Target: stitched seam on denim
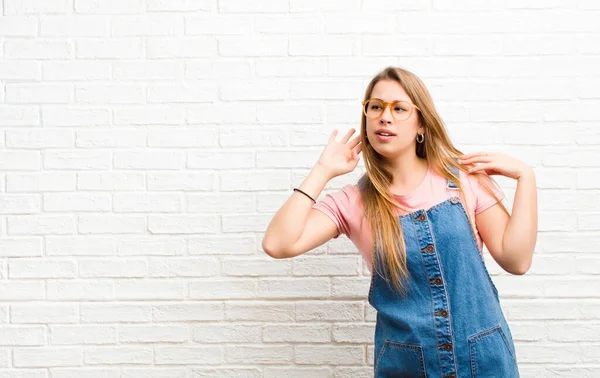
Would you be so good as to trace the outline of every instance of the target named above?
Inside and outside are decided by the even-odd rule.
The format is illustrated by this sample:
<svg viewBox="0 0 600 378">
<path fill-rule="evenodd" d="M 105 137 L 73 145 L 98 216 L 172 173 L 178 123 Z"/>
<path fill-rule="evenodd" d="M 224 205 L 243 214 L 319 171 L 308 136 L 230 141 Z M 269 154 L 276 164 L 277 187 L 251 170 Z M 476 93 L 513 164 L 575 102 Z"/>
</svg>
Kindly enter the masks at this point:
<svg viewBox="0 0 600 378">
<path fill-rule="evenodd" d="M 369 303 L 372 307 L 374 307 L 371 302 L 372 302 L 372 292 L 374 284 L 374 275 L 375 269 L 376 268 L 372 267 L 371 278 L 370 287 L 367 299 Z"/>
<path fill-rule="evenodd" d="M 419 378 L 427 378 L 426 375 L 424 363 L 424 357 L 422 348 L 420 348 L 419 358 L 420 364 L 420 373 L 421 377 Z"/>
<path fill-rule="evenodd" d="M 469 349 L 471 364 L 471 368 L 472 378 L 476 378 L 477 377 L 477 373 L 475 357 L 475 344 L 470 341 L 469 342 Z"/>
<path fill-rule="evenodd" d="M 433 315 L 433 328 L 435 331 L 435 321 L 436 323 L 435 314 L 435 305 L 434 294 L 430 285 L 429 285 L 431 296 L 431 304 Z M 429 272 L 426 267 L 426 265 L 424 262 L 424 268 L 427 278 L 428 283 L 431 278 L 429 275 Z M 433 332 L 436 338 L 436 349 L 440 341 L 437 332 Z M 415 232 L 415 237 L 417 241 L 417 246 L 418 244 L 418 235 L 416 227 L 412 227 Z M 440 367 L 442 362 L 440 358 L 439 352 L 437 353 L 438 357 L 438 362 L 440 363 Z M 434 252 L 432 253 L 436 253 L 435 242 L 435 240 L 433 240 Z M 422 261 L 424 261 L 424 258 L 422 252 L 421 255 Z M 432 234 L 432 239 L 434 239 L 433 235 Z"/>
<path fill-rule="evenodd" d="M 416 353 L 419 363 L 419 372 L 420 378 L 425 377 L 426 378 L 424 362 L 424 357 L 423 350 L 422 346 L 418 345 L 402 343 L 388 340 L 385 340 L 386 349 L 390 349 L 386 346 L 409 350 Z M 381 361 L 382 354 L 378 359 L 379 359 L 377 367 Z"/>
<path fill-rule="evenodd" d="M 384 336 L 384 342 L 380 351 L 380 354 L 377 359 L 377 369 L 380 363 L 384 353 L 384 350 L 387 349 L 387 338 L 386 340 Z M 387 335 L 387 329 L 386 322 L 384 321 L 380 321 L 378 316 L 378 323 L 380 328 L 382 329 L 381 334 L 386 335 Z"/>
<path fill-rule="evenodd" d="M 390 340 L 386 340 L 387 344 L 394 347 L 401 349 L 410 349 L 415 351 L 423 348 L 419 345 L 413 344 L 409 344 Z"/>
<path fill-rule="evenodd" d="M 440 354 L 438 347 L 439 343 L 439 338 L 437 332 L 434 332 L 436 339 L 436 346 L 438 361 L 440 365 L 440 367 L 442 366 L 442 362 Z M 434 253 L 436 253 L 436 258 L 437 262 L 438 260 L 438 265 L 440 265 L 439 259 L 437 258 L 437 254 L 436 252 L 437 250 L 435 239 L 435 238 L 432 231 L 431 233 L 431 228 L 429 227 L 433 244 L 435 250 Z M 433 298 L 433 293 L 432 296 L 432 301 L 435 302 Z M 435 328 L 435 318 L 434 320 L 434 330 Z M 431 291 L 431 287 L 430 285 L 430 289 Z"/>
<path fill-rule="evenodd" d="M 473 229 L 473 226 L 470 221 L 467 213 L 459 197 L 459 201 L 454 205 L 460 205 L 459 207 L 461 210 L 469 226 L 471 237 L 470 239 L 477 251 L 479 251 L 479 247 L 476 240 Z M 482 256 L 480 252 L 479 254 L 481 256 Z"/>
<path fill-rule="evenodd" d="M 506 348 L 511 356 L 513 363 L 517 366 L 516 356 L 513 353 L 511 349 L 507 338 L 501 325 L 497 325 L 490 329 L 483 331 L 468 338 L 468 341 L 470 349 L 471 365 L 473 378 L 476 378 L 477 373 L 476 368 L 476 362 L 474 358 L 474 351 L 476 347 L 477 342 L 487 337 L 491 337 L 494 333 L 498 333 L 501 337 Z"/>
<path fill-rule="evenodd" d="M 455 341 L 453 336 L 452 319 L 450 303 L 450 299 L 448 293 L 446 289 L 445 278 L 442 265 L 437 252 L 437 245 L 435 240 L 435 236 L 431 228 L 431 224 L 428 217 L 427 220 L 427 225 L 429 229 L 435 250 L 434 253 L 439 266 L 442 277 L 444 277 L 443 285 L 444 293 L 446 299 L 446 303 L 448 310 L 448 326 L 450 334 L 450 339 L 453 345 Z M 453 348 L 452 356 L 453 360 L 454 371 L 457 371 L 456 364 L 456 359 L 455 348 Z M 438 349 L 438 357 L 441 365 L 440 354 Z M 436 340 L 437 338 L 437 331 L 436 333 Z"/>
<path fill-rule="evenodd" d="M 480 332 L 476 334 L 469 337 L 469 341 L 478 341 L 483 338 L 486 337 L 495 332 L 501 328 L 500 325 L 497 325 L 491 328 Z"/>
<path fill-rule="evenodd" d="M 469 337 L 468 341 L 470 348 L 471 362 L 472 372 L 473 378 L 477 378 L 477 363 L 474 357 L 475 352 L 477 345 L 477 341 L 479 341 L 486 337 L 487 337 L 500 330 L 500 326 L 498 325 L 490 329 L 481 332 L 470 337 Z"/>
<path fill-rule="evenodd" d="M 375 372 L 377 373 L 379 365 L 380 362 L 384 352 L 387 346 L 387 340 L 384 340 L 384 342 L 381 349 L 375 365 Z"/>
<path fill-rule="evenodd" d="M 441 202 L 430 207 L 430 208 L 424 211 L 427 213 L 432 213 L 440 209 L 441 207 L 446 206 L 450 203 L 450 199 L 449 198 Z"/>
<path fill-rule="evenodd" d="M 433 214 L 448 206 L 452 206 L 455 205 L 451 202 L 452 198 L 456 197 L 457 196 L 452 196 L 450 197 L 444 201 L 437 204 L 433 206 L 427 210 L 425 211 L 429 214 Z"/>
<path fill-rule="evenodd" d="M 430 213 L 436 211 L 441 207 L 446 205 L 450 202 L 452 198 L 457 196 L 451 196 L 445 200 L 434 205 L 427 209 L 419 209 L 407 214 L 400 215 L 399 218 L 413 218 L 416 213 L 421 212 Z"/>
<path fill-rule="evenodd" d="M 431 310 L 433 315 L 432 318 L 432 324 L 434 330 L 435 328 L 436 319 L 435 316 L 435 304 L 434 295 L 431 290 L 431 286 L 429 285 L 431 296 Z M 426 266 L 424 255 L 420 251 L 421 260 L 423 264 L 423 268 L 424 268 L 428 283 L 430 279 L 429 272 Z M 415 234 L 415 239 L 417 242 L 417 246 L 420 248 L 418 244 L 418 234 L 416 228 L 413 224 L 413 230 Z M 437 332 L 433 332 L 436 338 L 436 346 L 439 345 L 439 340 Z M 441 361 L 438 352 L 438 359 L 441 367 Z M 434 249 L 435 254 L 435 243 L 433 243 Z"/>
<path fill-rule="evenodd" d="M 372 254 L 371 275 L 371 279 L 369 291 L 367 300 L 372 307 L 375 307 L 369 302 L 372 302 L 372 292 L 374 284 L 374 276 L 376 263 L 375 248 L 375 242 L 373 242 L 372 250 Z"/>
<path fill-rule="evenodd" d="M 500 333 L 510 354 L 515 364 L 517 363 L 516 358 L 516 356 L 514 355 L 512 350 L 510 346 L 507 338 L 502 327 L 500 325 Z"/>
<path fill-rule="evenodd" d="M 478 256 L 478 260 L 479 260 L 490 285 L 491 289 L 495 292 L 496 296 L 498 296 L 498 292 L 494 284 L 485 264 L 485 261 L 483 260 L 483 256 L 477 244 L 471 223 L 464 207 L 462 204 L 462 201 L 458 200 L 460 201 L 455 205 L 460 205 L 459 207 L 465 219 L 468 223 L 469 227 L 471 231 L 471 241 L 474 247 L 477 251 Z"/>
</svg>

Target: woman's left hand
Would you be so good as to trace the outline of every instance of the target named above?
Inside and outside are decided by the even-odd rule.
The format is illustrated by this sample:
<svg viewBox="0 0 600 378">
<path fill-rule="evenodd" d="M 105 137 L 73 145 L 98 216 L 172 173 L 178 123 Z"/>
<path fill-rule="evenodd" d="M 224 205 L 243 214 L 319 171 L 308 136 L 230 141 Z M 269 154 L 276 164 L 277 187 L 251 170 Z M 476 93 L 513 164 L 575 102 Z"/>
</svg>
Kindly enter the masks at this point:
<svg viewBox="0 0 600 378">
<path fill-rule="evenodd" d="M 473 173 L 482 171 L 489 175 L 502 175 L 517 180 L 524 175 L 533 172 L 532 168 L 520 160 L 516 159 L 501 153 L 497 153 L 477 152 L 478 153 L 463 154 L 458 160 L 459 163 L 469 166 L 469 172 Z"/>
</svg>

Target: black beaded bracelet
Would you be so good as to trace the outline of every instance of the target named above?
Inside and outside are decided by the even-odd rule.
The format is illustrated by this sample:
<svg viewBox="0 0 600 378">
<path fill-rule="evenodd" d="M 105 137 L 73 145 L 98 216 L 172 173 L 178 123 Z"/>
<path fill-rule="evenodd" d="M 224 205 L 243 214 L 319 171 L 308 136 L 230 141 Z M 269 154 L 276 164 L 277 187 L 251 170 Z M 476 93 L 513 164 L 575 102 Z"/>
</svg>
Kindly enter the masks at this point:
<svg viewBox="0 0 600 378">
<path fill-rule="evenodd" d="M 316 204 L 316 201 L 309 195 L 303 191 L 297 188 L 295 188 L 292 190 L 300 192 L 305 195 L 309 198 Z"/>
</svg>

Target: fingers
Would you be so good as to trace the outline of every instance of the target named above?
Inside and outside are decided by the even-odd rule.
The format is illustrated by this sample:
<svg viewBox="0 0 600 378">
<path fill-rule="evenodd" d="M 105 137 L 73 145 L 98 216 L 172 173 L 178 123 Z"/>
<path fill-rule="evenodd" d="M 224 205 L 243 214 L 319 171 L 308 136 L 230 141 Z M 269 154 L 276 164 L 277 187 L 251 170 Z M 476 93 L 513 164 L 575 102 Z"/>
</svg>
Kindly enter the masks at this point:
<svg viewBox="0 0 600 378">
<path fill-rule="evenodd" d="M 356 131 L 353 127 L 340 139 L 340 143 L 346 144 L 352 135 Z M 338 133 L 338 129 L 334 129 L 331 134 L 329 139 L 329 143 L 330 143 L 334 142 Z M 359 139 L 360 141 L 360 135 L 358 135 L 352 140 L 351 144 L 355 144 Z"/>
<path fill-rule="evenodd" d="M 362 143 L 360 143 L 358 144 L 354 147 L 353 148 L 352 150 L 354 155 L 355 153 L 357 157 L 358 155 L 362 150 L 361 147 L 362 149 Z"/>
<path fill-rule="evenodd" d="M 333 143 L 331 142 L 335 141 L 335 139 L 337 135 L 338 131 L 337 129 L 334 129 L 331 134 L 330 138 L 329 139 L 329 143 Z"/>
<path fill-rule="evenodd" d="M 467 158 L 476 156 L 489 155 L 491 154 L 487 152 L 476 152 L 474 153 L 470 153 L 462 155 L 461 158 Z"/>
<path fill-rule="evenodd" d="M 469 168 L 469 171 L 470 173 L 482 171 L 483 170 L 484 172 L 488 169 L 492 168 L 492 165 L 488 163 L 485 163 Z"/>
<path fill-rule="evenodd" d="M 492 161 L 493 160 L 493 156 L 489 155 L 480 154 L 476 155 L 472 155 L 468 157 L 465 158 L 464 156 L 460 158 L 459 157 L 459 162 L 466 165 L 466 164 L 470 164 L 478 162 L 481 163 L 488 163 Z"/>
<path fill-rule="evenodd" d="M 484 152 L 476 152 L 474 153 L 464 154 L 458 158 L 460 159 L 458 160 L 463 160 L 472 158 L 477 157 L 491 157 L 495 155 L 494 153 Z"/>
<path fill-rule="evenodd" d="M 340 141 L 341 143 L 346 144 L 352 135 L 356 130 L 353 128 L 351 128 L 344 136 Z"/>
<path fill-rule="evenodd" d="M 353 148 L 360 143 L 360 135 L 357 135 L 356 137 L 352 139 L 348 145 L 351 148 Z"/>
</svg>

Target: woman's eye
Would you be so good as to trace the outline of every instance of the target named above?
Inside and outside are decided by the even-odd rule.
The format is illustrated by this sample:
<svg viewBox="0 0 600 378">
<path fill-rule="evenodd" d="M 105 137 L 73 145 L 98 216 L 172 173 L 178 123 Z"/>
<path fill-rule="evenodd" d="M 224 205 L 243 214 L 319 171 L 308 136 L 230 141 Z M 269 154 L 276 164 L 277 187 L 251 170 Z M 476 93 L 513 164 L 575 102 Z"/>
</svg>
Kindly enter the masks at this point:
<svg viewBox="0 0 600 378">
<path fill-rule="evenodd" d="M 396 107 L 393 109 L 397 112 L 403 112 L 407 110 L 401 107 Z"/>
</svg>

